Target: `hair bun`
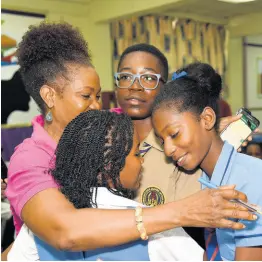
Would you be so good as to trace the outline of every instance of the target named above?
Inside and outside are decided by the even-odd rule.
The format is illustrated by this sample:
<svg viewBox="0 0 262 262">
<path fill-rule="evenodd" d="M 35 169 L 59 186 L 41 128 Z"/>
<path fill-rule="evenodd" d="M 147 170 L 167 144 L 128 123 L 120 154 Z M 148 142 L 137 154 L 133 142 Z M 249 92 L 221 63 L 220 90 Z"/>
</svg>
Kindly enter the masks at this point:
<svg viewBox="0 0 262 262">
<path fill-rule="evenodd" d="M 200 90 L 199 91 L 206 92 L 210 95 L 215 97 L 219 97 L 222 87 L 222 81 L 221 77 L 209 64 L 197 62 L 198 63 L 193 63 L 182 69 L 180 70 L 187 72 L 187 76 L 194 81 L 195 81 L 198 86 Z"/>
<path fill-rule="evenodd" d="M 75 28 L 71 25 L 65 22 L 61 23 L 49 23 L 44 21 L 38 25 L 34 25 L 30 26 L 28 31 L 24 35 L 21 42 L 19 43 L 17 52 L 18 62 L 23 69 L 24 72 L 32 68 L 33 65 L 43 62 L 48 61 L 52 61 L 55 63 L 63 63 L 63 61 L 59 61 L 60 58 L 65 58 L 72 57 L 76 56 L 75 51 L 77 49 L 78 54 L 82 54 L 86 59 L 90 60 L 90 56 L 87 44 L 81 34 L 79 30 Z"/>
</svg>

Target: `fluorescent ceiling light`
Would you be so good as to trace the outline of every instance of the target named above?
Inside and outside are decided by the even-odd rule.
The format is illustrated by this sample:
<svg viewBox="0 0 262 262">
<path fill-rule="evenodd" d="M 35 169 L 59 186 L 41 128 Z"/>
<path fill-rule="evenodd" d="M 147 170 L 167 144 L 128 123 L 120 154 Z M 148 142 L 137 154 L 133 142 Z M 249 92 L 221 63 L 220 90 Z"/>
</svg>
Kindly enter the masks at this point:
<svg viewBox="0 0 262 262">
<path fill-rule="evenodd" d="M 237 3 L 243 3 L 255 1 L 257 0 L 218 0 L 224 2 L 239 4 Z"/>
</svg>

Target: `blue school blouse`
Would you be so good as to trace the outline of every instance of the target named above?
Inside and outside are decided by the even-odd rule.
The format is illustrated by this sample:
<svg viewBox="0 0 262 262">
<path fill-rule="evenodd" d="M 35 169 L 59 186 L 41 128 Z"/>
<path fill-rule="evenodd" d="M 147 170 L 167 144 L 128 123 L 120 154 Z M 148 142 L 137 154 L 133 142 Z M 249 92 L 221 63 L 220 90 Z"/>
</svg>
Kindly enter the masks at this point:
<svg viewBox="0 0 262 262">
<path fill-rule="evenodd" d="M 208 176 L 203 171 L 202 177 L 214 184 L 218 186 L 229 185 L 236 184 L 236 189 L 246 194 L 250 203 L 258 205 L 262 207 L 262 160 L 240 153 L 234 150 L 233 146 L 225 142 L 221 153 L 210 180 Z M 246 228 L 241 230 L 223 229 L 216 229 L 216 234 L 221 256 L 223 260 L 234 260 L 235 256 L 236 247 L 243 247 L 262 246 L 262 215 L 256 214 L 259 218 L 255 221 L 239 221 L 246 225 Z M 207 186 L 202 185 L 202 189 Z"/>
</svg>

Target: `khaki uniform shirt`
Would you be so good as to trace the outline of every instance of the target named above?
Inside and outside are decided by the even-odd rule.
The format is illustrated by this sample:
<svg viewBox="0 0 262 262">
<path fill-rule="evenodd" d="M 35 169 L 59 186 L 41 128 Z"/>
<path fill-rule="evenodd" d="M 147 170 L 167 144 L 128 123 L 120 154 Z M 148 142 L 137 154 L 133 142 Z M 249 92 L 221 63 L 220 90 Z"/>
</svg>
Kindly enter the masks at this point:
<svg viewBox="0 0 262 262">
<path fill-rule="evenodd" d="M 199 184 L 198 179 L 201 175 L 203 171 L 199 170 L 193 174 L 187 174 L 181 171 L 174 165 L 173 161 L 165 156 L 164 151 L 154 133 L 154 130 L 152 130 L 146 139 L 142 142 L 140 146 L 140 151 L 143 147 L 144 142 L 152 146 L 144 156 L 144 161 L 142 175 L 141 185 L 135 200 L 145 205 L 154 206 L 177 200 L 182 199 L 188 196 L 197 192 L 201 189 L 200 182 Z"/>
</svg>

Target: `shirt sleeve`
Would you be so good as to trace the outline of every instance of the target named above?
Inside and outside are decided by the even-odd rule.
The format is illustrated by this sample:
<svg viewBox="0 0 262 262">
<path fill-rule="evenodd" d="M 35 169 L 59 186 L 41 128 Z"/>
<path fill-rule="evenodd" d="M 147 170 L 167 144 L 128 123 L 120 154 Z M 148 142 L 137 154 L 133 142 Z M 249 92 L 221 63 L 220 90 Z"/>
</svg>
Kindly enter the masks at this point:
<svg viewBox="0 0 262 262">
<path fill-rule="evenodd" d="M 256 205 L 261 208 L 262 206 L 261 176 L 262 164 L 261 160 L 244 155 L 239 154 L 237 165 L 238 167 L 234 173 L 236 174 L 235 179 L 234 177 L 235 184 L 242 184 L 241 186 L 237 186 L 237 190 L 244 192 L 247 196 L 249 202 Z M 235 242 L 237 247 L 249 247 L 262 246 L 262 215 L 256 214 L 258 218 L 253 221 L 249 221 L 241 220 L 240 222 L 244 224 L 246 228 L 242 230 L 235 230 Z M 241 164 L 241 162 L 244 163 L 246 164 Z"/>
<path fill-rule="evenodd" d="M 262 217 L 261 215 L 257 215 L 258 217 L 258 219 L 254 221 L 239 221 L 244 224 L 245 224 L 246 228 L 242 230 L 236 230 L 235 233 L 235 238 L 236 246 L 239 247 L 249 247 L 262 246 Z"/>
<path fill-rule="evenodd" d="M 49 172 L 50 161 L 52 157 L 45 151 L 40 148 L 33 148 L 33 150 L 22 150 L 14 154 L 10 162 L 8 170 L 8 184 L 6 192 L 7 197 L 16 214 L 21 218 L 21 212 L 24 206 L 33 196 L 41 191 L 45 190 L 49 188 L 58 188 L 58 186 Z"/>
</svg>

